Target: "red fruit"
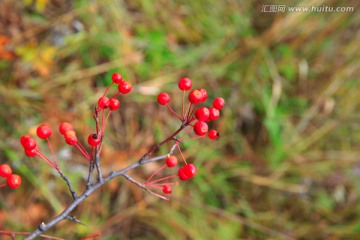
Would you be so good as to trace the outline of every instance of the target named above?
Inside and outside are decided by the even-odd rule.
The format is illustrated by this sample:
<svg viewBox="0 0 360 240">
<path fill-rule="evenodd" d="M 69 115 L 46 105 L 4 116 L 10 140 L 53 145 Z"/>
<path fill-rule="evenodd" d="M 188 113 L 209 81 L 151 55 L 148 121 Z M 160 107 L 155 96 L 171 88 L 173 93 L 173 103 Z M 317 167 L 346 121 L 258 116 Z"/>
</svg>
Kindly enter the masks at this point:
<svg viewBox="0 0 360 240">
<path fill-rule="evenodd" d="M 196 169 L 195 165 L 191 164 L 188 164 L 184 166 L 184 170 L 183 170 L 186 175 L 190 178 L 194 177 L 195 176 L 197 172 L 197 167 Z"/>
<path fill-rule="evenodd" d="M 206 90 L 202 88 L 198 90 L 203 94 L 203 96 L 202 101 L 200 102 L 205 102 L 207 100 L 208 96 L 208 94 Z"/>
<path fill-rule="evenodd" d="M 179 81 L 178 85 L 179 89 L 186 91 L 190 89 L 191 89 L 192 85 L 192 83 L 190 79 L 188 78 L 181 78 Z"/>
<path fill-rule="evenodd" d="M 23 137 L 21 144 L 22 142 L 22 147 L 23 145 L 24 149 L 28 150 L 32 150 L 36 148 L 37 144 L 36 145 L 36 140 L 33 138 L 29 137 L 25 137 L 24 139 Z"/>
<path fill-rule="evenodd" d="M 172 189 L 170 185 L 164 185 L 162 189 L 163 193 L 166 194 L 171 194 L 172 190 Z"/>
<path fill-rule="evenodd" d="M 208 133 L 208 137 L 213 140 L 214 140 L 218 139 L 219 135 L 219 133 L 215 130 L 210 130 Z"/>
<path fill-rule="evenodd" d="M 24 141 L 25 143 L 26 139 L 31 138 L 29 135 L 25 135 L 21 137 L 20 142 L 23 147 L 24 145 Z"/>
<path fill-rule="evenodd" d="M 198 90 L 194 90 L 190 91 L 190 92 L 188 96 L 189 101 L 194 104 L 200 104 L 198 103 L 202 102 L 203 96 L 202 92 Z"/>
<path fill-rule="evenodd" d="M 219 97 L 217 98 L 215 98 L 213 102 L 213 107 L 218 110 L 222 109 L 223 108 L 225 104 L 225 100 L 223 98 Z"/>
<path fill-rule="evenodd" d="M 110 100 L 110 108 L 112 111 L 116 110 L 120 108 L 120 101 L 116 99 L 112 98 Z"/>
<path fill-rule="evenodd" d="M 171 157 L 170 155 L 166 158 L 166 162 L 167 166 L 171 168 L 172 167 L 176 166 L 178 161 L 175 155 L 174 157 L 173 154 Z"/>
<path fill-rule="evenodd" d="M 37 156 L 37 154 L 36 149 L 29 150 L 25 149 L 25 154 L 29 157 L 33 157 Z"/>
<path fill-rule="evenodd" d="M 202 136 L 205 135 L 208 131 L 208 125 L 206 123 L 202 121 L 197 121 L 199 122 L 196 122 L 194 126 L 194 130 L 195 134 L 200 135 L 198 136 Z"/>
<path fill-rule="evenodd" d="M 66 133 L 67 132 L 74 129 L 72 125 L 70 123 L 66 122 L 62 122 L 59 127 L 59 130 L 62 135 L 65 135 Z"/>
<path fill-rule="evenodd" d="M 78 140 L 77 139 L 76 134 L 74 130 L 70 130 L 66 132 L 64 136 L 65 138 L 66 143 L 70 145 L 72 145 L 76 144 Z"/>
<path fill-rule="evenodd" d="M 185 174 L 184 169 L 184 167 L 180 168 L 179 168 L 178 172 L 178 176 L 180 179 L 181 180 L 185 181 L 190 179 L 190 178 L 189 176 Z"/>
<path fill-rule="evenodd" d="M 114 73 L 113 75 L 112 73 L 112 81 L 116 84 L 118 84 L 122 82 L 122 75 L 118 73 Z"/>
<path fill-rule="evenodd" d="M 204 121 L 208 120 L 210 114 L 209 109 L 205 107 L 200 107 L 202 108 L 198 108 L 195 113 L 195 117 L 200 121 Z"/>
<path fill-rule="evenodd" d="M 49 125 L 45 124 L 40 125 L 37 129 L 37 136 L 42 139 L 46 139 L 52 135 L 52 131 Z"/>
<path fill-rule="evenodd" d="M 21 185 L 22 181 L 20 176 L 16 174 L 11 174 L 13 175 L 8 176 L 7 180 L 7 184 L 8 184 L 10 188 L 17 188 Z"/>
<path fill-rule="evenodd" d="M 124 93 L 122 94 L 126 94 L 128 93 L 132 90 L 132 86 L 130 82 L 124 81 L 123 81 L 119 83 L 118 88 L 119 92 Z"/>
<path fill-rule="evenodd" d="M 163 92 L 159 93 L 159 94 L 157 98 L 158 103 L 161 105 L 165 105 L 169 103 L 170 102 L 170 98 L 169 94 L 165 93 L 166 92 Z"/>
<path fill-rule="evenodd" d="M 220 115 L 220 113 L 218 109 L 214 108 L 209 108 L 210 113 L 209 118 L 211 120 L 216 120 Z"/>
<path fill-rule="evenodd" d="M 7 164 L 1 164 L 0 167 L 0 176 L 3 177 L 7 178 L 8 177 L 12 174 L 12 170 L 10 166 Z"/>
<path fill-rule="evenodd" d="M 104 96 L 104 97 L 99 98 L 98 101 L 98 108 L 100 109 L 104 109 L 109 107 L 110 103 L 110 102 L 109 98 Z"/>
<path fill-rule="evenodd" d="M 98 145 L 101 141 L 101 138 L 96 134 L 90 134 L 88 138 L 88 142 L 90 146 L 94 146 L 93 147 Z"/>
</svg>

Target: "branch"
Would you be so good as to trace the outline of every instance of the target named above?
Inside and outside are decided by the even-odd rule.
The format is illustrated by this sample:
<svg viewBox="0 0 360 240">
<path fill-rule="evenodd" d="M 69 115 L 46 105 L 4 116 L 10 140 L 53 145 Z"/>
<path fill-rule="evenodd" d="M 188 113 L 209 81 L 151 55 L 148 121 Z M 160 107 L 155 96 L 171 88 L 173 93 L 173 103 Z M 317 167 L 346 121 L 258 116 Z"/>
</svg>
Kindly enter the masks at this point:
<svg viewBox="0 0 360 240">
<path fill-rule="evenodd" d="M 47 223 L 41 223 L 38 228 L 38 229 L 34 231 L 25 238 L 25 240 L 30 240 L 41 235 L 41 233 L 53 227 L 60 222 L 66 219 L 74 220 L 69 215 L 73 210 L 91 194 L 99 188 L 111 180 L 115 178 L 120 176 L 124 177 L 131 182 L 135 184 L 149 192 L 163 199 L 165 197 L 152 192 L 144 186 L 132 178 L 126 173 L 132 169 L 136 168 L 140 166 L 148 163 L 166 159 L 167 154 L 145 160 L 145 155 L 140 159 L 136 162 L 118 171 L 114 171 L 110 172 L 108 176 L 107 176 L 97 183 L 92 185 L 88 185 L 87 189 L 70 204 L 64 211 Z M 171 154 L 172 154 L 178 143 L 177 141 L 170 150 L 168 154 Z M 172 136 L 168 141 L 172 139 L 175 136 Z"/>
</svg>

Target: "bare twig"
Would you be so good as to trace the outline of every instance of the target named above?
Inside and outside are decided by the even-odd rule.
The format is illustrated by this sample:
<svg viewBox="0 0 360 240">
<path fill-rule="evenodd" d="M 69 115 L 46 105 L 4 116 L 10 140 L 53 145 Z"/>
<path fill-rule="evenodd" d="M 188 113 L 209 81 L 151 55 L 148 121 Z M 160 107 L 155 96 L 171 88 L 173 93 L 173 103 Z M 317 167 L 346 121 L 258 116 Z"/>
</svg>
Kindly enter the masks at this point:
<svg viewBox="0 0 360 240">
<path fill-rule="evenodd" d="M 64 179 L 67 184 L 72 195 L 74 201 L 77 197 L 77 196 L 76 192 L 73 189 L 72 185 L 70 181 L 67 177 L 60 169 L 61 168 L 56 168 L 61 177 Z"/>
</svg>

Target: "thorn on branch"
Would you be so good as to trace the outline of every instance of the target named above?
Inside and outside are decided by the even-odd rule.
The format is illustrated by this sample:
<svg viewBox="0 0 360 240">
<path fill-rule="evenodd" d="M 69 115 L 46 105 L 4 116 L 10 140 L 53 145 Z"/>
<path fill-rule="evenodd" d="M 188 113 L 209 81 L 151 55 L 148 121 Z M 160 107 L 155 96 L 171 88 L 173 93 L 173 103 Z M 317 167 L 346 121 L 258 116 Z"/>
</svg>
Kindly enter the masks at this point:
<svg viewBox="0 0 360 240">
<path fill-rule="evenodd" d="M 87 227 L 89 226 L 83 223 L 74 216 L 66 216 L 66 220 L 67 219 L 71 221 L 73 221 L 86 227 Z"/>
</svg>

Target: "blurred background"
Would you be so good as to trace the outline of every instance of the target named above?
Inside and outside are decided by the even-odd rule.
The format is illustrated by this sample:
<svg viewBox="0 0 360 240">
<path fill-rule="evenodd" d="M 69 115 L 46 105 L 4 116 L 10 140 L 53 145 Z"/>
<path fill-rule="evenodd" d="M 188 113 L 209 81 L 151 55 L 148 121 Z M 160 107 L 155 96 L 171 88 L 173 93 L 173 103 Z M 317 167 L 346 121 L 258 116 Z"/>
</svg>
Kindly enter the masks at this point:
<svg viewBox="0 0 360 240">
<path fill-rule="evenodd" d="M 185 76 L 191 78 L 195 88 L 205 87 L 208 91 L 210 100 L 220 95 L 228 102 L 214 126 L 222 135 L 217 142 L 206 140 L 189 142 L 181 145 L 188 162 L 195 162 L 200 169 L 196 178 L 175 188 L 170 201 L 162 201 L 122 179 L 110 183 L 87 199 L 73 214 L 89 227 L 66 220 L 45 234 L 68 239 L 76 239 L 100 232 L 105 239 L 360 239 L 360 114 L 360 88 L 359 66 L 360 18 L 358 1 L 313 0 L 309 1 L 233 0 L 219 1 L 79 0 L 75 1 L 53 0 L 0 0 L 0 161 L 11 165 L 16 173 L 23 177 L 23 185 L 18 189 L 2 188 L 0 192 L 0 230 L 31 231 L 42 221 L 46 222 L 63 210 L 71 200 L 65 183 L 42 160 L 26 158 L 19 142 L 20 135 L 34 134 L 38 125 L 46 121 L 56 131 L 60 122 L 68 121 L 73 124 L 83 142 L 93 130 L 92 112 L 97 100 L 111 80 L 111 73 L 118 71 L 134 86 L 133 93 L 120 97 L 122 107 L 110 119 L 102 161 L 104 173 L 134 162 L 154 143 L 164 138 L 176 129 L 178 122 L 168 114 L 166 109 L 157 105 L 156 96 L 159 91 L 169 91 L 175 99 L 173 105 L 179 112 L 181 95 L 177 88 L 178 79 Z M 61 167 L 80 192 L 88 169 L 86 160 L 66 144 L 57 132 L 52 139 Z M 353 12 L 264 12 L 279 4 L 299 6 L 329 6 L 354 7 Z M 130 173 L 135 178 L 142 182 L 160 165 L 150 164 Z M 46 145 L 39 142 L 40 148 L 48 153 Z M 169 148 L 165 147 L 156 154 L 166 153 Z"/>
</svg>

